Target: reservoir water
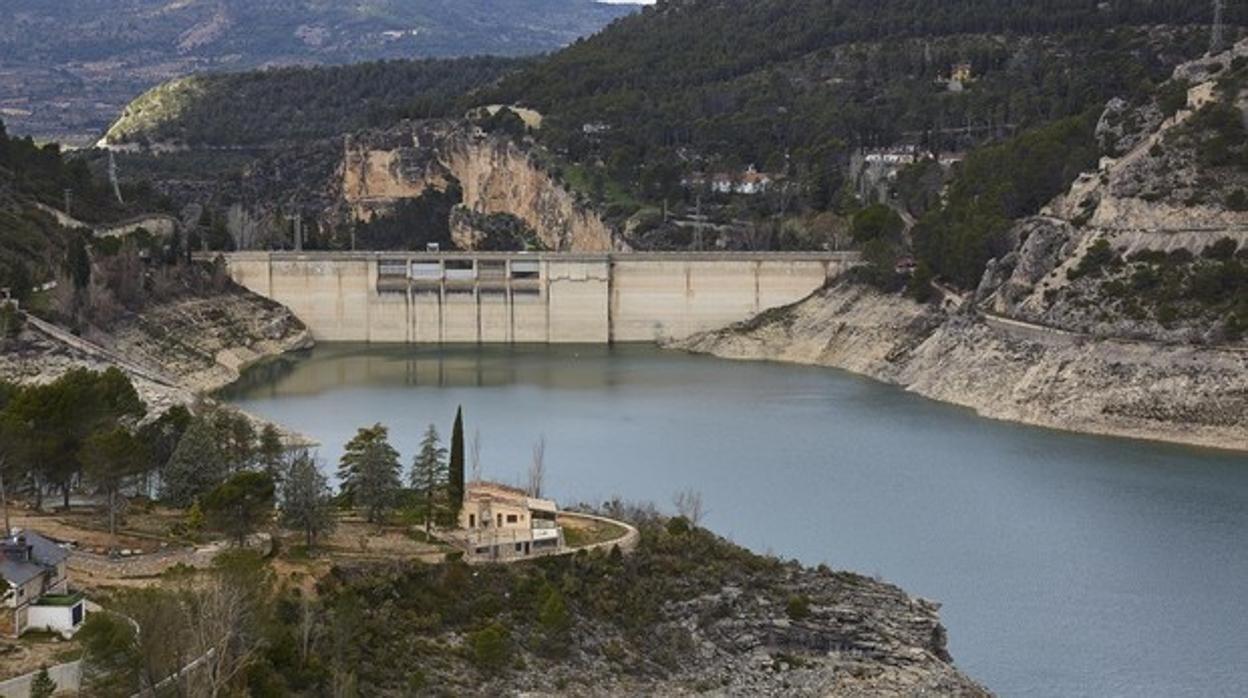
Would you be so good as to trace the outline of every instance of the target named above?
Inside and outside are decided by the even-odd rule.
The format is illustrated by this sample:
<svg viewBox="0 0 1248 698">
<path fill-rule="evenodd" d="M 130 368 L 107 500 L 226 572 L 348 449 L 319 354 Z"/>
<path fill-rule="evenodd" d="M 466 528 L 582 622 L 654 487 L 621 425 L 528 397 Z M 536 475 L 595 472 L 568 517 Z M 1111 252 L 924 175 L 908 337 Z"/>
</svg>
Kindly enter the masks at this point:
<svg viewBox="0 0 1248 698">
<path fill-rule="evenodd" d="M 548 492 L 562 502 L 651 501 L 670 511 L 673 493 L 690 487 L 701 492 L 708 510 L 704 525 L 754 550 L 879 576 L 917 595 L 940 601 L 954 659 L 962 669 L 1002 696 L 1248 696 L 1248 456 L 1136 441 L 1075 435 L 994 421 L 830 368 L 722 361 L 641 347 L 434 347 L 323 345 L 308 353 L 255 368 L 221 396 L 240 407 L 315 437 L 331 475 L 344 443 L 359 426 L 383 422 L 408 463 L 424 427 L 434 421 L 447 438 L 456 406 L 463 405 L 468 436 L 478 429 L 485 477 L 522 483 L 535 441 L 545 435 Z"/>
</svg>

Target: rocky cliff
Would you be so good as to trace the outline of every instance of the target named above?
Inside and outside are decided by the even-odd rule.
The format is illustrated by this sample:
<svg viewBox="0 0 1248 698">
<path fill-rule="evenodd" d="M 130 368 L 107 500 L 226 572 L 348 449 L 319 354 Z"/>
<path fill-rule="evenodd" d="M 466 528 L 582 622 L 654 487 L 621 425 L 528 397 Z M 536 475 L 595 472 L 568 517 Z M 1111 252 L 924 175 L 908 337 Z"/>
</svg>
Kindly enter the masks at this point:
<svg viewBox="0 0 1248 698">
<path fill-rule="evenodd" d="M 688 338 L 673 346 L 732 359 L 776 360 L 841 368 L 903 386 L 917 394 L 973 409 L 982 416 L 1074 431 L 1152 439 L 1239 450 L 1248 445 L 1248 351 L 1096 338 L 972 313 L 951 312 L 844 281 L 789 307 L 772 311 L 746 323 Z"/>
<path fill-rule="evenodd" d="M 80 338 L 54 325 L 31 318 L 19 337 L 0 341 L 0 378 L 19 381 L 48 381 L 73 368 L 82 367 L 98 370 L 116 365 L 128 374 L 153 414 L 175 404 L 189 404 L 205 393 L 232 383 L 247 366 L 271 356 L 311 346 L 312 340 L 305 327 L 284 307 L 238 288 L 218 293 L 196 295 L 154 305 L 112 324 L 107 331 L 91 329 Z"/>
<path fill-rule="evenodd" d="M 1229 51 L 1181 66 L 1153 102 L 1131 105 L 1116 100 L 1108 106 L 1097 131 L 1108 153 L 1097 171 L 1083 175 L 1040 215 L 1019 222 L 1010 233 L 1017 247 L 989 263 L 978 289 L 962 296 L 947 292 L 944 306 L 922 305 L 845 281 L 792 306 L 764 313 L 750 322 L 683 340 L 679 347 L 732 358 L 780 360 L 834 366 L 898 384 L 926 396 L 975 409 L 980 415 L 1069 430 L 1146 438 L 1234 449 L 1248 449 L 1248 190 L 1248 133 L 1244 126 L 1245 89 L 1248 84 L 1248 41 Z"/>
<path fill-rule="evenodd" d="M 507 136 L 487 134 L 465 124 L 449 122 L 408 123 L 384 131 L 359 133 L 345 140 L 341 171 L 341 194 L 355 220 L 368 220 L 391 211 L 397 202 L 418 197 L 431 188 L 442 192 L 455 183 L 462 193 L 462 206 L 477 214 L 509 214 L 521 220 L 534 231 L 546 249 L 585 252 L 608 251 L 616 247 L 614 231 L 589 207 L 585 205 L 555 179 L 536 157 Z"/>
<path fill-rule="evenodd" d="M 977 295 L 992 312 L 1102 337 L 1119 337 L 1211 345 L 1239 343 L 1248 323 L 1248 143 L 1244 112 L 1248 102 L 1248 42 L 1241 42 L 1231 50 L 1179 66 L 1154 100 L 1133 106 L 1116 99 L 1109 104 L 1098 124 L 1098 138 L 1107 153 L 1096 172 L 1084 174 L 1040 215 L 1015 227 L 1019 248 L 991 264 Z"/>
<path fill-rule="evenodd" d="M 937 604 L 910 596 L 894 585 L 825 566 L 810 568 L 749 552 L 683 521 L 633 520 L 641 532 L 637 548 L 629 554 L 604 552 L 546 559 L 542 565 L 492 565 L 467 568 L 456 564 L 340 567 L 319 586 L 326 608 L 342 610 L 351 598 L 387 599 L 356 611 L 365 627 L 402 627 L 402 643 L 377 634 L 358 637 L 366 655 L 359 664 L 361 695 L 397 695 L 408 691 L 414 673 L 443 692 L 468 696 L 527 695 L 593 696 L 692 695 L 740 696 L 988 696 L 988 692 L 956 668 L 947 650 Z M 480 672 L 480 627 L 492 627 L 507 636 L 506 659 L 490 672 Z M 553 593 L 559 613 L 542 610 Z M 436 613 L 438 623 L 420 622 Z"/>
</svg>

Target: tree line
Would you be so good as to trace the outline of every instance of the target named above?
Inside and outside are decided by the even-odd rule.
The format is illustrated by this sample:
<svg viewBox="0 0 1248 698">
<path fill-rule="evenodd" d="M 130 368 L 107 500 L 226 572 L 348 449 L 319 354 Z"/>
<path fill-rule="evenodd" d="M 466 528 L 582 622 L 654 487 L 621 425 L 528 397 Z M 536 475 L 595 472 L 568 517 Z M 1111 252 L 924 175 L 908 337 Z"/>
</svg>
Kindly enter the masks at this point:
<svg viewBox="0 0 1248 698">
<path fill-rule="evenodd" d="M 405 475 L 398 452 L 389 442 L 389 430 L 381 424 L 360 428 L 346 446 L 338 465 L 339 493 L 332 492 L 317 456 L 306 448 L 290 445 L 271 423 L 258 429 L 247 415 L 218 405 L 174 406 L 152 420 L 128 377 L 117 368 L 98 372 L 77 368 L 48 383 L 25 385 L 0 382 L 0 486 L 5 496 L 27 497 L 36 509 L 42 509 L 49 493 L 61 494 L 61 505 L 68 508 L 74 491 L 99 493 L 115 538 L 127 496 L 150 497 L 187 513 L 179 532 L 195 538 L 206 526 L 240 543 L 272 521 L 276 506 L 279 525 L 302 534 L 308 547 L 334 529 L 337 508 L 357 508 L 370 523 L 385 523 L 398 509 L 422 521 L 425 529 L 456 526 L 467 485 L 463 409 L 456 412 L 449 447 L 444 447 L 436 426 L 430 423 Z M 474 469 L 479 475 L 478 446 L 474 446 Z"/>
</svg>

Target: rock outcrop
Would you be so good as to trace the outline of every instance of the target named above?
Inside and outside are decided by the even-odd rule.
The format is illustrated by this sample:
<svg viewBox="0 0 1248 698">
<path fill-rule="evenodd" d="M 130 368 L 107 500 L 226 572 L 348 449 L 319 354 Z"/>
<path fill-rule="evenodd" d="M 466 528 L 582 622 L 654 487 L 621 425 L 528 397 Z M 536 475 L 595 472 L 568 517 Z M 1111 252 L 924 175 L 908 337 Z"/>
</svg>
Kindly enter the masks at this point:
<svg viewBox="0 0 1248 698">
<path fill-rule="evenodd" d="M 821 291 L 795 305 L 772 311 L 749 322 L 682 340 L 674 347 L 727 358 L 783 361 L 841 368 L 899 385 L 924 396 L 971 408 L 982 416 L 1080 432 L 1135 437 L 1231 449 L 1248 448 L 1248 351 L 1095 338 L 1005 319 L 968 313 L 950 313 L 846 281 Z"/>
<path fill-rule="evenodd" d="M 245 368 L 266 358 L 311 346 L 312 340 L 305 327 L 284 307 L 246 291 L 232 290 L 209 295 L 199 295 L 158 304 L 116 322 L 107 332 L 94 329 L 81 338 L 49 323 L 31 320 L 19 337 L 0 342 L 0 378 L 22 382 L 49 382 L 70 369 L 83 367 L 99 371 L 114 365 L 126 372 L 153 414 L 176 404 L 190 404 L 203 394 L 220 388 L 236 380 Z"/>
<path fill-rule="evenodd" d="M 1248 156 L 1248 139 L 1241 139 L 1248 69 L 1248 40 L 1228 52 L 1180 66 L 1167 89 L 1178 96 L 1171 116 L 1163 116 L 1163 98 L 1133 107 L 1120 99 L 1109 103 L 1096 132 L 1108 153 L 1097 171 L 1083 175 L 1039 215 L 1017 223 L 1009 233 L 1015 242 L 1011 252 L 989 262 L 977 290 L 937 308 L 844 281 L 790 307 L 769 311 L 746 323 L 686 339 L 676 346 L 731 358 L 777 360 L 833 366 L 875 377 L 932 398 L 972 408 L 985 416 L 1068 430 L 1154 439 L 1232 449 L 1248 449 L 1248 272 L 1248 178 L 1213 145 Z"/>
<path fill-rule="evenodd" d="M 546 249 L 585 252 L 607 251 L 617 248 L 615 232 L 588 206 L 560 184 L 532 154 L 506 136 L 486 134 L 470 126 L 453 122 L 406 123 L 380 132 L 368 132 L 352 136 L 345 141 L 341 174 L 342 196 L 355 220 L 367 220 L 390 211 L 398 201 L 417 197 L 430 189 L 444 191 L 453 184 L 459 185 L 465 207 L 478 214 L 510 214 L 520 219 L 535 232 Z"/>
</svg>

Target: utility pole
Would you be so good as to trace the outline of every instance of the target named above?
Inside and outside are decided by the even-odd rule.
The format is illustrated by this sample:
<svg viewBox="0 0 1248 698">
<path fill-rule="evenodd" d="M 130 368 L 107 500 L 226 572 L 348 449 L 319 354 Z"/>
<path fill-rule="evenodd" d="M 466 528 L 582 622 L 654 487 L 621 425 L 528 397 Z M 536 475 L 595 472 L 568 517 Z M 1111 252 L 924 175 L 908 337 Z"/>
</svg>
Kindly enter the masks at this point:
<svg viewBox="0 0 1248 698">
<path fill-rule="evenodd" d="M 67 216 L 72 216 L 71 211 L 71 203 L 72 189 L 68 188 L 63 189 L 64 201 L 64 211 Z"/>
<path fill-rule="evenodd" d="M 301 219 L 301 214 L 297 213 L 288 217 L 288 220 L 292 221 L 293 225 L 294 247 L 294 251 L 302 251 L 303 247 L 303 241 Z"/>
<path fill-rule="evenodd" d="M 1223 47 L 1225 31 L 1224 20 L 1224 4 L 1225 0 L 1214 0 L 1213 21 L 1209 52 L 1212 55 L 1220 52 Z"/>
<path fill-rule="evenodd" d="M 110 181 L 112 185 L 115 196 L 119 204 L 124 205 L 124 201 L 120 190 L 114 151 L 110 148 L 108 151 L 109 159 L 108 172 Z"/>
</svg>

